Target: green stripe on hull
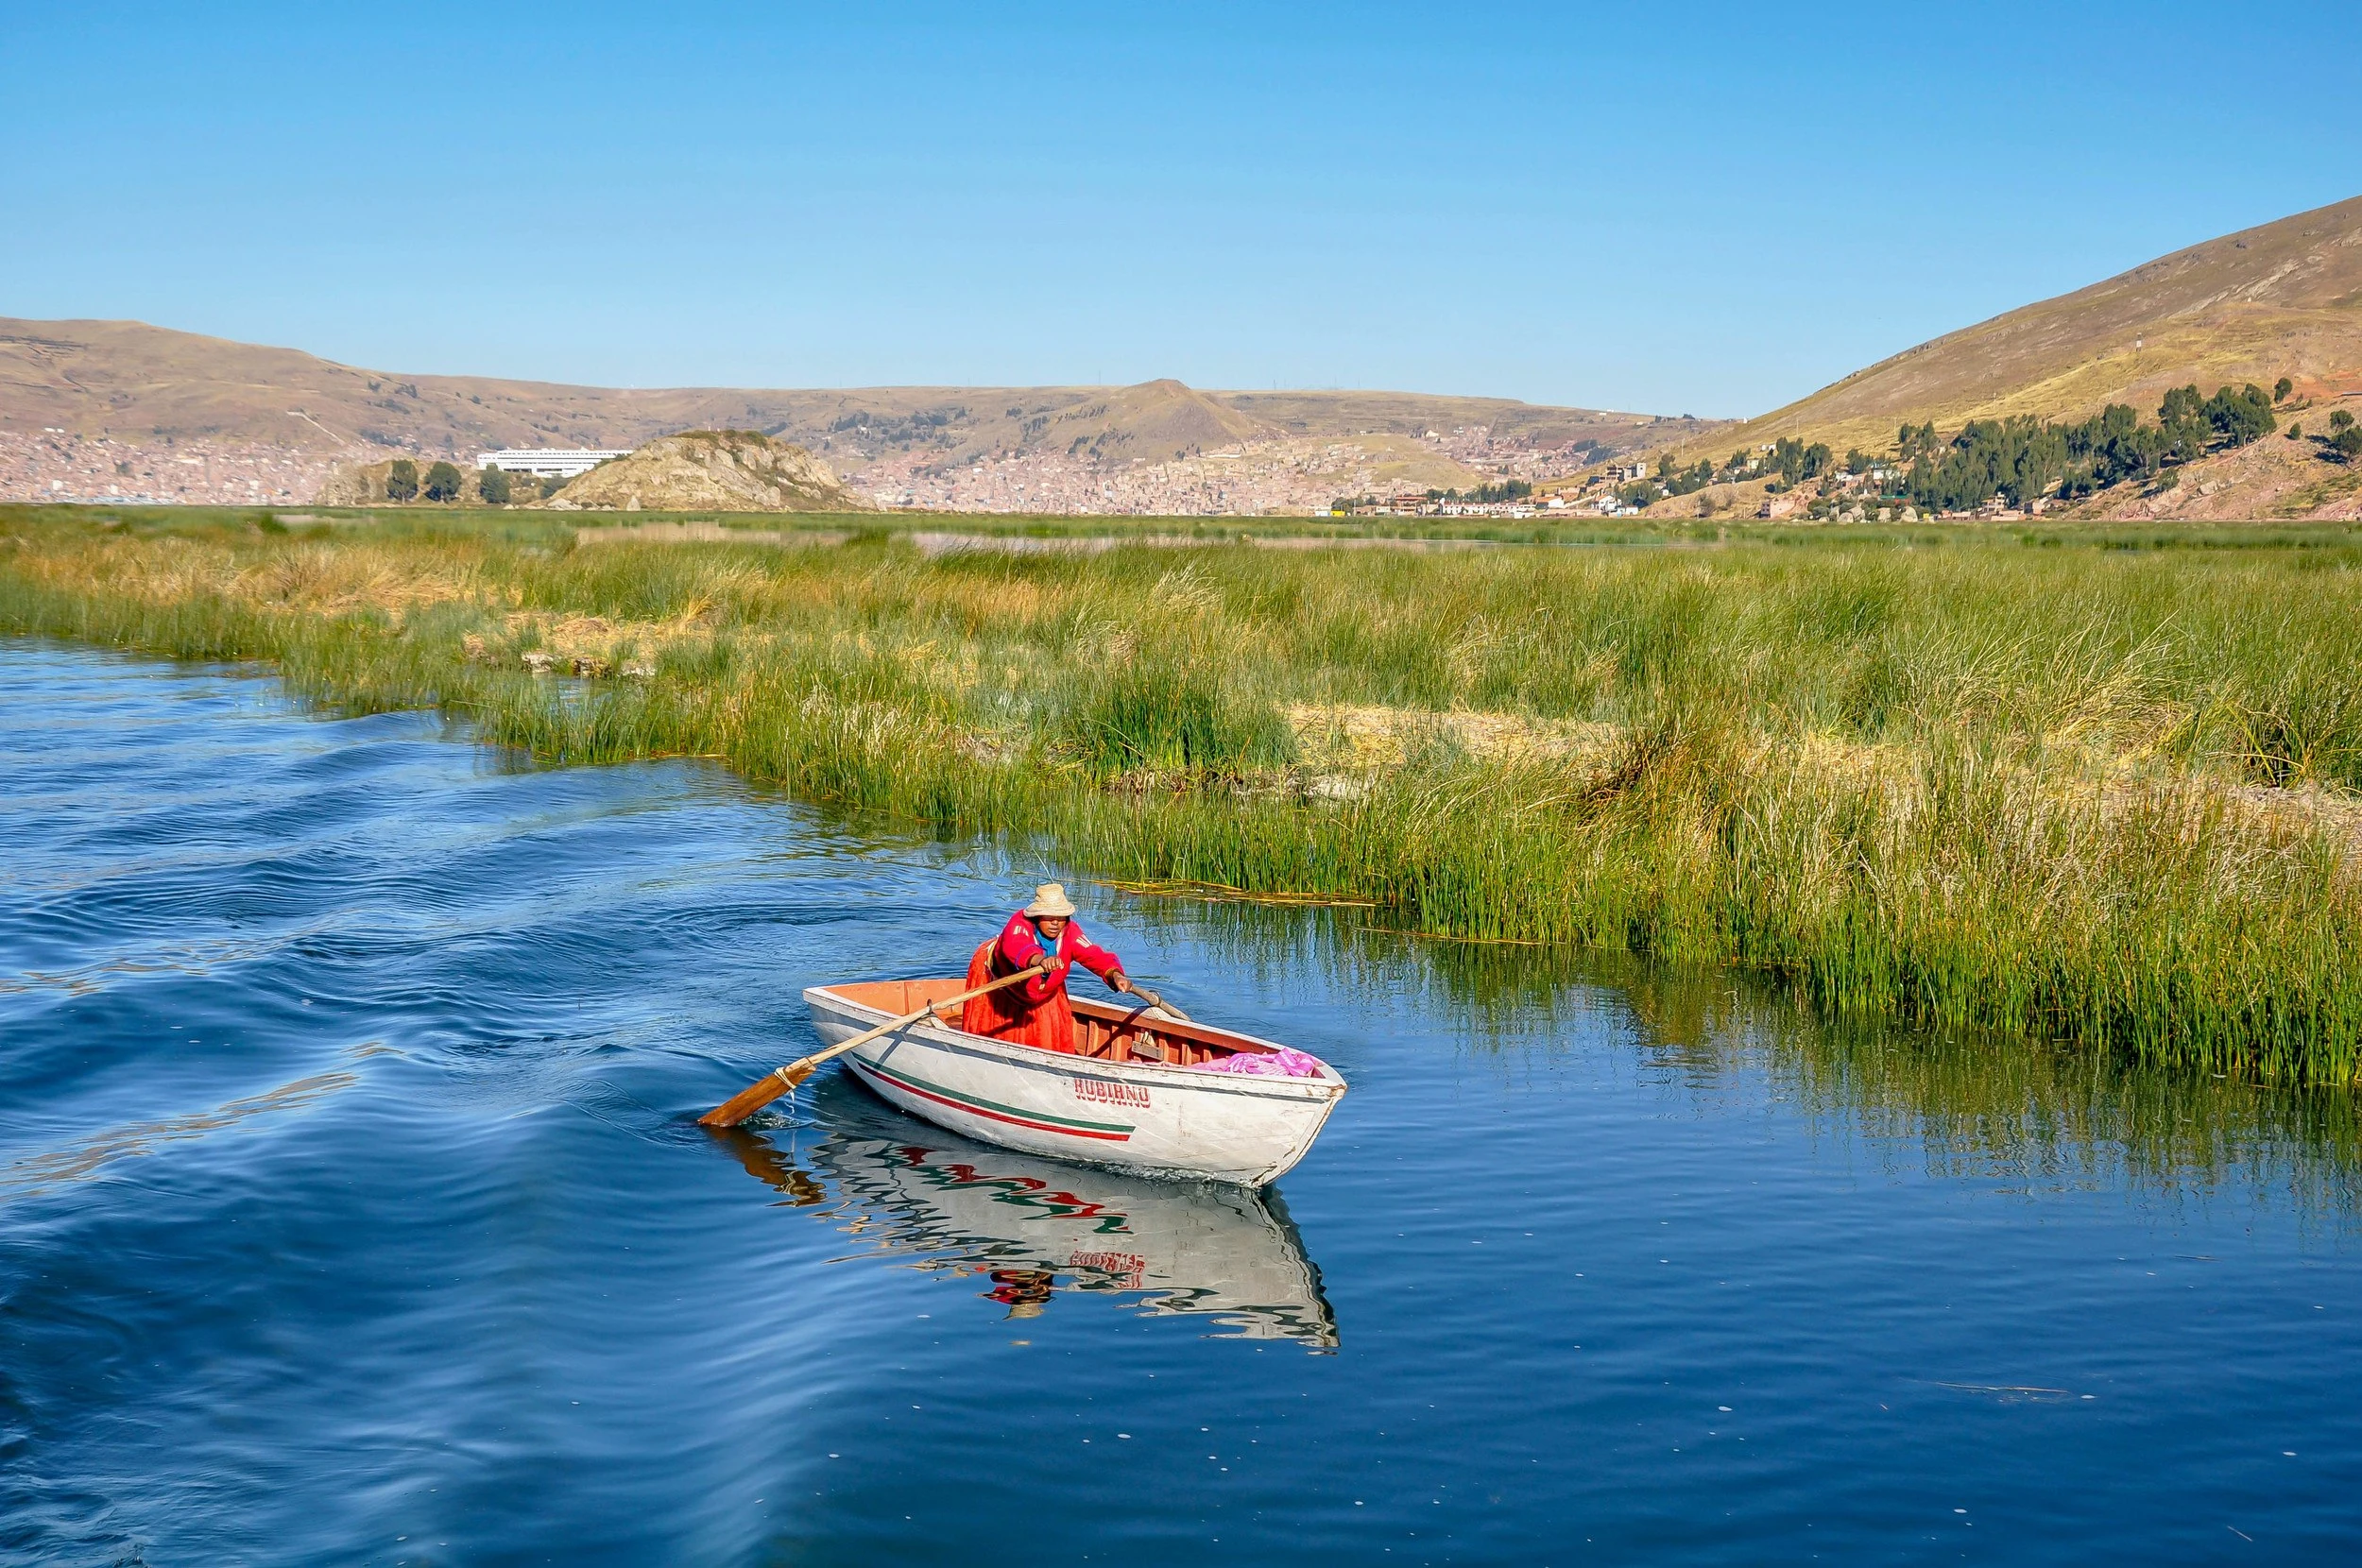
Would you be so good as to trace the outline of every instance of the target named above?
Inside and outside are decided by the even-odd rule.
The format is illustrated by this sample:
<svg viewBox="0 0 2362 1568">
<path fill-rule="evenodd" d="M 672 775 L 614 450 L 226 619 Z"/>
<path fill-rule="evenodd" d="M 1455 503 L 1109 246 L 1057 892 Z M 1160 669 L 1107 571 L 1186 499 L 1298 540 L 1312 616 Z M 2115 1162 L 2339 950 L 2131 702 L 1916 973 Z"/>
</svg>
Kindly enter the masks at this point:
<svg viewBox="0 0 2362 1568">
<path fill-rule="evenodd" d="M 933 1082 L 898 1066 L 892 1067 L 865 1060 L 861 1064 L 891 1081 L 906 1082 L 910 1085 L 977 1109 L 1095 1133 L 1127 1134 L 1136 1130 L 1134 1124 L 1107 1123 L 1061 1116 L 1051 1113 L 1000 1103 Z"/>
</svg>

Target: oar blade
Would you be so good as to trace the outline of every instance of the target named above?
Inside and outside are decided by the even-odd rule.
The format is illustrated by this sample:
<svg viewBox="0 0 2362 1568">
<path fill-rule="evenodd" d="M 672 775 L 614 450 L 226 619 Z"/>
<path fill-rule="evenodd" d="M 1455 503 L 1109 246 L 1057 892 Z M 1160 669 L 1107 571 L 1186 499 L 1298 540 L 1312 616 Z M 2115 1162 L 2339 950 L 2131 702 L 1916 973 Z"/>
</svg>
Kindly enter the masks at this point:
<svg viewBox="0 0 2362 1568">
<path fill-rule="evenodd" d="M 1163 1012 L 1179 1021 L 1193 1022 L 1187 1014 L 1155 992 L 1135 987 L 1135 994 L 1146 999 L 1150 1007 Z"/>
<path fill-rule="evenodd" d="M 807 1067 L 803 1073 L 791 1082 L 786 1076 L 793 1068 L 768 1074 L 698 1119 L 701 1125 L 717 1128 L 736 1127 L 781 1096 L 811 1070 Z"/>
</svg>

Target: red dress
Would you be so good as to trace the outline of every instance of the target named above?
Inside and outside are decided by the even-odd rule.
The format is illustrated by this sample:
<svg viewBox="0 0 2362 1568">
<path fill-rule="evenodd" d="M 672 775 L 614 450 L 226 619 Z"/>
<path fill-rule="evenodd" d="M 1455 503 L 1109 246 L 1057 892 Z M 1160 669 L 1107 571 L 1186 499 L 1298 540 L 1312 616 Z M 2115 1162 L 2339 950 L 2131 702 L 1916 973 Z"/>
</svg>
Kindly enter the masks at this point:
<svg viewBox="0 0 2362 1568">
<path fill-rule="evenodd" d="M 1123 972 L 1120 958 L 1089 941 L 1071 918 L 1060 934 L 1050 973 L 965 1002 L 960 1028 L 967 1032 L 1070 1053 L 1075 1048 L 1075 1026 L 1067 993 L 1067 977 L 1076 962 L 1107 981 Z M 1013 915 L 997 937 L 980 946 L 969 963 L 964 989 L 973 989 L 1023 968 L 1045 954 L 1045 946 L 1032 921 L 1020 912 Z"/>
</svg>

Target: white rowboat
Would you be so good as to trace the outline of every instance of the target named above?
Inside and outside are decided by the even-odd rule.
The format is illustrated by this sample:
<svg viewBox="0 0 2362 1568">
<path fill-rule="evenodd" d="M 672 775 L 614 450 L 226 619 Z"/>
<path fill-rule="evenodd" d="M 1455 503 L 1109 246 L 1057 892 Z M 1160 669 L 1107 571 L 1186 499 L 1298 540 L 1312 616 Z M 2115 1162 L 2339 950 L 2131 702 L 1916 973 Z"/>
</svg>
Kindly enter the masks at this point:
<svg viewBox="0 0 2362 1568">
<path fill-rule="evenodd" d="M 843 1060 L 860 1081 L 898 1108 L 969 1137 L 1032 1153 L 1139 1170 L 1260 1185 L 1275 1179 L 1302 1159 L 1347 1086 L 1325 1062 L 1311 1078 L 1200 1070 L 1197 1064 L 1239 1053 L 1277 1051 L 1276 1043 L 1129 1008 L 1070 997 L 1078 1029 L 1074 1054 L 974 1035 L 931 1018 L 893 1031 L 848 1051 Z M 830 1047 L 963 990 L 963 979 L 856 981 L 805 991 L 818 1036 Z"/>
</svg>

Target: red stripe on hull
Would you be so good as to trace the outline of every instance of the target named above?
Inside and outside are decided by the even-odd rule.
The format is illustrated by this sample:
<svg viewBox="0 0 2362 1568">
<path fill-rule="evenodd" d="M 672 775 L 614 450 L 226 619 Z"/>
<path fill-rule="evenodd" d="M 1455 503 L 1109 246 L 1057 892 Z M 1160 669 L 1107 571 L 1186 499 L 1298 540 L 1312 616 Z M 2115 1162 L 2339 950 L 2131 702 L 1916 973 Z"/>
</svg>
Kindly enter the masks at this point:
<svg viewBox="0 0 2362 1568">
<path fill-rule="evenodd" d="M 1104 1141 L 1128 1142 L 1129 1133 L 1076 1130 L 989 1110 L 920 1088 L 858 1060 L 852 1064 L 865 1072 L 873 1074 L 899 1091 L 975 1116 L 1036 1130 Z"/>
</svg>

